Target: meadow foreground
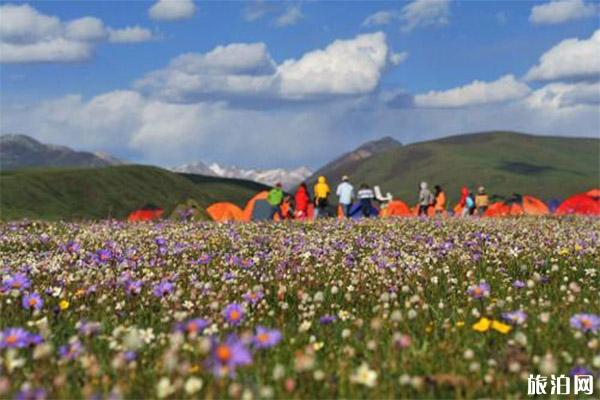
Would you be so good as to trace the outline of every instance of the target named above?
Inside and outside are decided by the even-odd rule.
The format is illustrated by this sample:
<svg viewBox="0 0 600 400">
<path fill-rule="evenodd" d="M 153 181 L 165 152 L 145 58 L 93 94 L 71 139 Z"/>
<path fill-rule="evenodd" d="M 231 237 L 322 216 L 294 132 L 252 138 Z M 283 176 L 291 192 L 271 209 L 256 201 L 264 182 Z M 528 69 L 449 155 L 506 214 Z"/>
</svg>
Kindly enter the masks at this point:
<svg viewBox="0 0 600 400">
<path fill-rule="evenodd" d="M 600 394 L 600 220 L 587 218 L 481 219 L 422 220 L 413 218 L 353 222 L 333 220 L 313 223 L 259 223 L 233 224 L 164 222 L 155 224 L 20 222 L 0 225 L 0 397 L 33 396 L 59 398 L 123 397 L 128 398 L 320 398 L 527 397 L 529 375 L 595 375 L 594 395 Z"/>
</svg>

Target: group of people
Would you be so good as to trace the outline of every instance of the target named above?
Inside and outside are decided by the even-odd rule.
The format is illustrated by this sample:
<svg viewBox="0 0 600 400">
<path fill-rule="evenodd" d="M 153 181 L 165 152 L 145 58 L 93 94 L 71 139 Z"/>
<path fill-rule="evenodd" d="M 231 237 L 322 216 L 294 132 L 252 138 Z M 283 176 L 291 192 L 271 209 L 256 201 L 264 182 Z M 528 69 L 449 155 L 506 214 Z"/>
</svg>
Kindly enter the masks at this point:
<svg viewBox="0 0 600 400">
<path fill-rule="evenodd" d="M 281 183 L 279 183 L 268 193 L 267 200 L 271 208 L 270 218 L 273 219 L 277 214 L 282 219 L 306 219 L 309 215 L 309 207 L 314 205 L 313 218 L 332 216 L 336 215 L 331 210 L 329 198 L 331 194 L 331 189 L 325 177 L 320 175 L 313 189 L 314 196 L 311 200 L 307 184 L 301 183 L 292 197 L 284 194 Z M 377 199 L 373 190 L 365 183 L 361 184 L 356 194 L 354 187 L 350 182 L 348 176 L 343 176 L 341 182 L 337 187 L 335 194 L 338 199 L 338 203 L 344 216 L 349 217 L 354 204 L 357 200 L 360 207 L 358 212 L 365 217 L 369 217 L 374 214 L 373 201 Z M 429 188 L 427 182 L 421 182 L 418 194 L 418 215 L 430 215 L 432 210 L 435 215 L 445 214 L 446 210 L 446 194 L 440 185 L 435 185 L 433 193 Z M 489 206 L 489 198 L 484 187 L 480 185 L 476 195 L 466 187 L 462 187 L 460 200 L 456 211 L 462 216 L 478 214 L 483 215 Z"/>
</svg>

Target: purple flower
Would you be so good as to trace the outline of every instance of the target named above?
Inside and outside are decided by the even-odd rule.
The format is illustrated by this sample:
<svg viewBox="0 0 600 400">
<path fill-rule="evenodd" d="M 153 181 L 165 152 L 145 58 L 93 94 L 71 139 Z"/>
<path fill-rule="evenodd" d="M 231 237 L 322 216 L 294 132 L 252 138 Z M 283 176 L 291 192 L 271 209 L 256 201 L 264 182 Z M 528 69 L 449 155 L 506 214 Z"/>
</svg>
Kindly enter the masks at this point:
<svg viewBox="0 0 600 400">
<path fill-rule="evenodd" d="M 515 280 L 512 285 L 514 289 L 522 289 L 522 288 L 526 287 L 526 283 L 520 280 Z"/>
<path fill-rule="evenodd" d="M 78 322 L 76 326 L 77 326 L 81 335 L 86 336 L 88 337 L 93 336 L 99 333 L 101 328 L 101 324 L 99 322 L 91 321 L 87 321 L 83 320 L 83 321 Z"/>
<path fill-rule="evenodd" d="M 223 311 L 223 315 L 227 322 L 233 325 L 238 325 L 241 321 L 244 315 L 243 309 L 241 305 L 236 303 L 232 303 L 227 306 Z"/>
<path fill-rule="evenodd" d="M 131 296 L 134 295 L 139 295 L 141 291 L 143 284 L 143 282 L 139 280 L 128 280 L 124 282 L 124 289 L 127 295 Z"/>
<path fill-rule="evenodd" d="M 205 265 L 209 264 L 212 259 L 213 258 L 209 255 L 207 254 L 203 254 L 198 257 L 198 259 L 194 262 L 198 265 Z"/>
<path fill-rule="evenodd" d="M 245 301 L 253 305 L 257 304 L 264 296 L 264 293 L 261 291 L 252 291 L 248 292 L 243 295 L 242 296 Z"/>
<path fill-rule="evenodd" d="M 76 340 L 68 344 L 61 346 L 59 349 L 59 353 L 62 358 L 70 361 L 78 357 L 82 352 L 82 346 L 80 340 Z"/>
<path fill-rule="evenodd" d="M 573 376 L 582 375 L 593 375 L 593 372 L 590 370 L 582 366 L 577 366 L 570 370 L 569 375 L 573 377 Z"/>
<path fill-rule="evenodd" d="M 594 333 L 600 329 L 600 317 L 594 314 L 590 314 L 580 313 L 581 314 L 576 314 L 571 317 L 570 322 L 571 327 L 580 330 L 584 332 L 592 332 Z"/>
<path fill-rule="evenodd" d="M 24 309 L 31 310 L 40 310 L 42 307 L 44 303 L 41 297 L 36 293 L 31 293 L 33 294 L 27 294 L 23 296 L 22 301 L 22 306 Z"/>
<path fill-rule="evenodd" d="M 177 329 L 182 332 L 186 332 L 189 334 L 197 334 L 202 332 L 206 328 L 210 325 L 210 322 L 204 319 L 200 318 L 196 318 L 188 320 L 184 323 L 178 324 Z"/>
<path fill-rule="evenodd" d="M 489 295 L 490 291 L 490 287 L 488 283 L 484 282 L 480 282 L 479 284 L 471 286 L 468 288 L 467 293 L 474 298 L 479 299 Z"/>
<path fill-rule="evenodd" d="M 242 341 L 238 339 L 236 335 L 231 335 L 223 342 L 219 343 L 215 341 L 212 346 L 210 357 L 208 361 L 208 365 L 211 369 L 214 375 L 218 377 L 222 377 L 227 376 L 234 377 L 236 368 L 243 365 L 248 365 L 252 363 L 251 354 Z"/>
<path fill-rule="evenodd" d="M 0 348 L 24 348 L 30 344 L 30 333 L 25 330 L 21 328 L 8 328 L 0 333 Z"/>
<path fill-rule="evenodd" d="M 158 247 L 162 247 L 166 246 L 167 242 L 165 238 L 161 237 L 157 237 L 155 240 L 155 242 Z"/>
<path fill-rule="evenodd" d="M 527 314 L 523 311 L 520 310 L 516 311 L 506 312 L 502 313 L 502 318 L 509 323 L 515 325 L 519 325 L 523 324 L 526 320 L 527 318 Z"/>
<path fill-rule="evenodd" d="M 78 253 L 80 249 L 80 245 L 77 243 L 73 241 L 69 241 L 64 247 L 67 252 L 72 253 Z"/>
<path fill-rule="evenodd" d="M 331 315 L 325 315 L 321 317 L 319 321 L 321 325 L 327 325 L 332 323 L 336 321 L 337 318 L 335 316 Z"/>
<path fill-rule="evenodd" d="M 153 293 L 155 296 L 160 298 L 166 296 L 170 294 L 174 291 L 174 284 L 167 280 L 164 280 L 159 283 L 155 285 L 153 289 Z"/>
<path fill-rule="evenodd" d="M 108 262 L 112 259 L 113 255 L 112 251 L 108 249 L 100 249 L 96 251 L 96 261 L 101 264 L 104 264 Z"/>
<path fill-rule="evenodd" d="M 274 329 L 272 330 L 259 326 L 256 329 L 256 334 L 253 339 L 253 343 L 257 348 L 264 349 L 272 347 L 279 343 L 282 339 L 282 335 L 280 331 Z"/>
<path fill-rule="evenodd" d="M 13 289 L 20 290 L 28 289 L 31 285 L 30 281 L 26 275 L 22 273 L 16 273 L 4 280 L 4 287 L 8 290 Z"/>
<path fill-rule="evenodd" d="M 127 351 L 123 353 L 124 355 L 125 360 L 129 363 L 135 361 L 137 358 L 137 353 L 134 351 Z"/>
<path fill-rule="evenodd" d="M 25 388 L 17 393 L 14 398 L 14 400 L 45 400 L 47 397 L 46 391 L 42 388 Z"/>
</svg>

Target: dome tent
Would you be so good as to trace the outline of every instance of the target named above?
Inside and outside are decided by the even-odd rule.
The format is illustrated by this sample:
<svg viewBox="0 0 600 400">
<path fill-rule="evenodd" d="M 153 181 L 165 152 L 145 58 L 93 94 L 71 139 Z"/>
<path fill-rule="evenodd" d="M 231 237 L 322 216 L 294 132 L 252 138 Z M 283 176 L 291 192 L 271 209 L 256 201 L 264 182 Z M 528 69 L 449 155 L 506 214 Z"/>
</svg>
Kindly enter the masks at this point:
<svg viewBox="0 0 600 400">
<path fill-rule="evenodd" d="M 207 208 L 206 210 L 209 216 L 215 221 L 221 222 L 228 221 L 244 221 L 244 214 L 243 210 L 236 205 L 232 203 L 228 202 L 217 202 L 219 203 L 214 203 Z"/>
</svg>

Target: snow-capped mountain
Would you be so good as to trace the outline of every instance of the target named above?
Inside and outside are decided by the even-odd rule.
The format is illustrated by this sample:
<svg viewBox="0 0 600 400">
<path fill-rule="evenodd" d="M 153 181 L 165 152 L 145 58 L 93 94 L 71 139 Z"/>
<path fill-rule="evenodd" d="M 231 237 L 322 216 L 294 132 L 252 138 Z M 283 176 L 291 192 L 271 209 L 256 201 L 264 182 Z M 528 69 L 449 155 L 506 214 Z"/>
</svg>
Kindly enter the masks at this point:
<svg viewBox="0 0 600 400">
<path fill-rule="evenodd" d="M 285 189 L 292 189 L 301 182 L 311 175 L 312 171 L 306 167 L 301 167 L 291 170 L 287 170 L 282 168 L 272 169 L 245 169 L 232 166 L 225 166 L 214 163 L 207 165 L 199 161 L 172 168 L 174 172 L 190 173 L 230 178 L 246 179 L 270 185 L 274 185 L 280 181 Z"/>
</svg>

